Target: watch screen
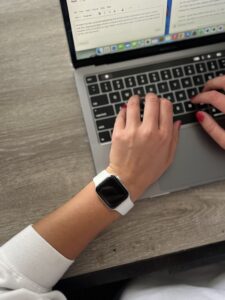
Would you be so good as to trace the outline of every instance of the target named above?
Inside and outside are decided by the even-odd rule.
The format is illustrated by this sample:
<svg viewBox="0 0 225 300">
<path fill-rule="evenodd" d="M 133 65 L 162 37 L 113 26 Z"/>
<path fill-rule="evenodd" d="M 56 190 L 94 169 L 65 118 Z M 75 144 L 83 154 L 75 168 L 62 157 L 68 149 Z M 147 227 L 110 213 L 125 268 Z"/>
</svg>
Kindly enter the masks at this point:
<svg viewBox="0 0 225 300">
<path fill-rule="evenodd" d="M 111 176 L 103 181 L 102 183 L 97 186 L 96 191 L 100 197 L 111 209 L 115 209 L 117 207 L 124 201 L 128 198 L 129 195 L 127 191 L 117 178 L 115 176 Z"/>
</svg>

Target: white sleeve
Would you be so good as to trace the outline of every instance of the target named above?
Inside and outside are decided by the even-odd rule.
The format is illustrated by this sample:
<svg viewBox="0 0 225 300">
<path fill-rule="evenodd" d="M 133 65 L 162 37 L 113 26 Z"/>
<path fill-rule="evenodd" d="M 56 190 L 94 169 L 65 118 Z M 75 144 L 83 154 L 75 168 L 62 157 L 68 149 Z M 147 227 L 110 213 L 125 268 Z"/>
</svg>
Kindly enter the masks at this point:
<svg viewBox="0 0 225 300">
<path fill-rule="evenodd" d="M 20 300 L 40 299 L 40 293 L 43 300 L 47 299 L 56 300 L 66 299 L 60 292 L 50 292 L 52 288 L 68 269 L 73 262 L 63 256 L 46 241 L 34 230 L 32 226 L 29 226 L 15 236 L 0 248 L 0 299 L 22 299 Z"/>
</svg>

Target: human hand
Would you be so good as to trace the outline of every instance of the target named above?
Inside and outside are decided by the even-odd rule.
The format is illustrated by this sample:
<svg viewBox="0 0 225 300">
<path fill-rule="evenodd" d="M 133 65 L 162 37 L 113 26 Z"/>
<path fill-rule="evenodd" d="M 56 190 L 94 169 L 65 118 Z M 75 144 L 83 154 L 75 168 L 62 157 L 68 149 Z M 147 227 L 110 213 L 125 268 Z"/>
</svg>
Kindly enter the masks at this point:
<svg viewBox="0 0 225 300">
<path fill-rule="evenodd" d="M 201 103 L 210 104 L 217 108 L 218 109 L 222 112 L 225 113 L 225 95 L 215 90 L 224 90 L 225 92 L 225 76 L 221 76 L 223 77 L 218 77 L 207 82 L 203 90 L 204 91 L 192 99 L 192 103 L 197 104 Z M 216 122 L 208 113 L 200 111 L 196 115 L 197 118 L 199 122 L 207 133 L 225 150 L 225 130 L 220 127 Z"/>
<path fill-rule="evenodd" d="M 176 147 L 178 142 L 179 130 L 181 124 L 180 120 L 173 124 L 173 107 L 170 101 L 165 99 L 160 99 L 154 94 L 147 94 L 145 100 L 145 109 L 142 123 L 140 117 L 140 100 L 138 96 L 131 97 L 126 107 L 122 108 L 117 118 L 113 133 L 109 167 L 107 169 L 108 172 L 118 175 L 130 193 L 133 201 L 137 200 L 144 192 L 148 187 L 158 180 L 160 176 L 164 173 L 171 164 L 174 158 Z"/>
</svg>

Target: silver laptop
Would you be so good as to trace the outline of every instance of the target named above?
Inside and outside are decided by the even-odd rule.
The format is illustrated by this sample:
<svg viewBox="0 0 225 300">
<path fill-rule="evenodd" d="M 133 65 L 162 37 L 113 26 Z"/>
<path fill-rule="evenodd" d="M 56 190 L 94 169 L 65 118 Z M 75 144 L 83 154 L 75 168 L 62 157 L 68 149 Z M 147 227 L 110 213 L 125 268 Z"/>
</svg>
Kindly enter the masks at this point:
<svg viewBox="0 0 225 300">
<path fill-rule="evenodd" d="M 189 0 L 60 0 L 75 74 L 76 82 L 94 161 L 96 172 L 103 170 L 108 164 L 108 160 L 111 143 L 111 137 L 116 116 L 122 104 L 128 100 L 132 94 L 137 94 L 143 98 L 146 93 L 153 92 L 168 99 L 173 103 L 174 111 L 174 120 L 182 120 L 183 124 L 177 154 L 174 164 L 158 182 L 148 190 L 143 197 L 156 196 L 219 180 L 225 179 L 225 153 L 207 136 L 196 122 L 195 117 L 196 107 L 191 104 L 190 98 L 202 91 L 205 82 L 212 78 L 225 74 L 225 0 L 219 0 L 203 1 Z M 208 111 L 224 126 L 224 117 L 219 111 L 212 107 L 203 105 L 199 109 Z"/>
</svg>

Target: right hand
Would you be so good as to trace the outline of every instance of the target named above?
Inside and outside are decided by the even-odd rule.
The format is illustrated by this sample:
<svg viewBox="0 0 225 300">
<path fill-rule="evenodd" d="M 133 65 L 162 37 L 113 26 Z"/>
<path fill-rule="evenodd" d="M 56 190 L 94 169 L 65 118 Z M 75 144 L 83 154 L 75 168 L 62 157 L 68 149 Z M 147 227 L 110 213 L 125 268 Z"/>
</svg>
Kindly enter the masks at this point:
<svg viewBox="0 0 225 300">
<path fill-rule="evenodd" d="M 213 79 L 207 82 L 203 90 L 204 91 L 192 99 L 192 104 L 199 104 L 203 103 L 206 104 L 210 104 L 225 114 L 225 95 L 215 90 L 225 90 L 225 76 L 221 76 Z M 217 123 L 208 113 L 200 111 L 196 115 L 198 120 L 206 132 L 225 150 L 225 130 L 218 125 Z"/>
</svg>

